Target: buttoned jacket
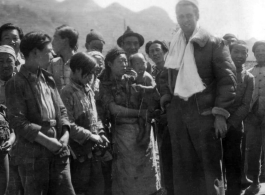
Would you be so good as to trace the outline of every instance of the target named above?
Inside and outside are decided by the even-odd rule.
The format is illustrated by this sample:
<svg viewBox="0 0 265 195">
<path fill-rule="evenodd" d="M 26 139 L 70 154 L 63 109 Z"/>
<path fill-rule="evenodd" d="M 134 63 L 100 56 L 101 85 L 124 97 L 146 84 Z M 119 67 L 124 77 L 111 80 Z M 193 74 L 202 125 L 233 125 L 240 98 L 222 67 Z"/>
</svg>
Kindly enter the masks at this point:
<svg viewBox="0 0 265 195">
<path fill-rule="evenodd" d="M 8 110 L 8 116 L 10 123 L 10 125 L 14 130 L 16 134 L 16 143 L 14 150 L 14 155 L 18 162 L 23 163 L 27 163 L 27 161 L 33 158 L 40 158 L 46 148 L 34 141 L 36 138 L 39 131 L 45 134 L 47 133 L 47 127 L 43 126 L 43 121 L 41 105 L 40 101 L 40 95 L 38 91 L 36 77 L 33 76 L 31 72 L 29 72 L 25 66 L 22 66 L 19 73 L 18 73 L 7 82 L 5 92 L 6 90 L 6 103 Z M 54 105 L 56 114 L 56 118 L 57 124 L 55 128 L 57 137 L 58 141 L 64 133 L 62 130 L 62 126 L 66 126 L 70 127 L 66 109 L 61 99 L 58 91 L 56 87 L 55 82 L 51 74 L 41 68 L 42 75 L 43 74 L 47 84 L 50 89 L 52 98 Z"/>
</svg>

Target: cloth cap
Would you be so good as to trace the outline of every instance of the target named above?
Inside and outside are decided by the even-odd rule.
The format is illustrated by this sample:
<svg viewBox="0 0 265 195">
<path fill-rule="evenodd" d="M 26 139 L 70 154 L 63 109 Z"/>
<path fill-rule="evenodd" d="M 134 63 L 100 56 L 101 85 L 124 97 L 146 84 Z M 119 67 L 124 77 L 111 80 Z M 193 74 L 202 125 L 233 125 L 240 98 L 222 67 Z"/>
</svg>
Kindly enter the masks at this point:
<svg viewBox="0 0 265 195">
<path fill-rule="evenodd" d="M 16 58 L 16 54 L 14 50 L 11 46 L 5 45 L 1 45 L 0 48 L 0 53 L 6 53 L 11 54 L 14 58 L 16 62 L 17 56 Z"/>
<path fill-rule="evenodd" d="M 264 45 L 265 47 L 265 41 L 263 40 L 261 41 L 259 41 L 255 42 L 252 48 L 252 52 L 255 53 L 255 49 L 260 45 Z"/>
<path fill-rule="evenodd" d="M 142 35 L 131 30 L 132 29 L 128 26 L 126 30 L 123 35 L 118 38 L 117 41 L 118 46 L 121 47 L 121 43 L 123 42 L 126 37 L 134 36 L 138 38 L 140 46 L 141 47 L 144 43 L 144 39 Z"/>
<path fill-rule="evenodd" d="M 94 40 L 99 40 L 103 42 L 105 45 L 105 42 L 102 35 L 98 32 L 93 29 L 91 29 L 90 33 L 87 34 L 86 38 L 86 42 L 89 43 Z"/>
<path fill-rule="evenodd" d="M 224 35 L 223 38 L 224 39 L 226 40 L 230 38 L 234 38 L 237 39 L 237 38 L 234 34 L 228 33 Z"/>
<path fill-rule="evenodd" d="M 199 4 L 197 0 L 179 0 L 177 4 L 187 2 L 189 2 L 193 4 L 198 8 L 199 8 Z"/>
</svg>

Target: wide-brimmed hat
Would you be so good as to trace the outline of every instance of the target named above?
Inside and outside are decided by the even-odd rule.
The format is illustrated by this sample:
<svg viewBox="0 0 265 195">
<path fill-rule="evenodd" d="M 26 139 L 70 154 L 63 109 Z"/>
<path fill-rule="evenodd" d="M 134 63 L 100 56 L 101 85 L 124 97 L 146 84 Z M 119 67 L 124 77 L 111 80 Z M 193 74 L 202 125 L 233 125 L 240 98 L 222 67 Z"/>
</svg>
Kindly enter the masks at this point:
<svg viewBox="0 0 265 195">
<path fill-rule="evenodd" d="M 138 33 L 132 31 L 130 27 L 128 25 L 127 29 L 122 36 L 121 36 L 117 39 L 117 43 L 119 47 L 121 47 L 121 43 L 123 42 L 126 37 L 134 36 L 138 38 L 140 46 L 141 47 L 144 43 L 144 39 L 142 35 Z"/>
</svg>

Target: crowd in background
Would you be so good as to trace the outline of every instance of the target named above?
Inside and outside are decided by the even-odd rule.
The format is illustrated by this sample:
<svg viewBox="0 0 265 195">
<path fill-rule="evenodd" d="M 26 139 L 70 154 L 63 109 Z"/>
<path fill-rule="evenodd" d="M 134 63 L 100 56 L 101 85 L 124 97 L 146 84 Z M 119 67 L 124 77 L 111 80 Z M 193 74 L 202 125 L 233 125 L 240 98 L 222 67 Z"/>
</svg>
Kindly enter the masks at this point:
<svg viewBox="0 0 265 195">
<path fill-rule="evenodd" d="M 247 71 L 245 65 L 249 52 L 246 43 L 230 33 L 221 38 L 214 37 L 198 25 L 199 15 L 199 3 L 195 0 L 179 0 L 176 6 L 176 15 L 180 30 L 174 34 L 169 45 L 159 40 L 150 41 L 146 43 L 144 37 L 128 27 L 104 57 L 102 53 L 105 43 L 104 38 L 100 32 L 92 30 L 87 34 L 85 46 L 86 52 L 78 52 L 78 41 L 79 33 L 71 26 L 63 25 L 55 29 L 53 37 L 41 32 L 30 32 L 24 35 L 21 27 L 10 23 L 3 24 L 0 28 L 0 195 L 75 195 L 153 195 L 157 194 L 180 195 L 253 195 L 259 192 L 261 182 L 265 181 L 265 144 L 264 127 L 265 105 L 265 41 L 257 41 L 252 48 L 257 64 Z M 138 51 L 145 45 L 145 54 Z"/>
</svg>

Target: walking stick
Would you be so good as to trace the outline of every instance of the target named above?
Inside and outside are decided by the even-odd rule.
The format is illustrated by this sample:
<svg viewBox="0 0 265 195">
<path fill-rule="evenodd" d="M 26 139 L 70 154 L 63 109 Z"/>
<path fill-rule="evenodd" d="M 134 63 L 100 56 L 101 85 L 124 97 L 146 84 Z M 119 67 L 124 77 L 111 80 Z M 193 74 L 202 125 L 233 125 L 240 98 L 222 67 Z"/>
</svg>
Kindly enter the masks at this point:
<svg viewBox="0 0 265 195">
<path fill-rule="evenodd" d="M 224 183 L 223 168 L 223 149 L 222 138 L 220 138 L 221 146 L 221 157 L 220 161 L 221 175 L 221 180 L 217 179 L 216 179 L 215 183 L 217 184 L 216 190 L 217 189 L 219 193 L 217 194 L 221 195 L 225 195 L 225 187 Z"/>
</svg>

